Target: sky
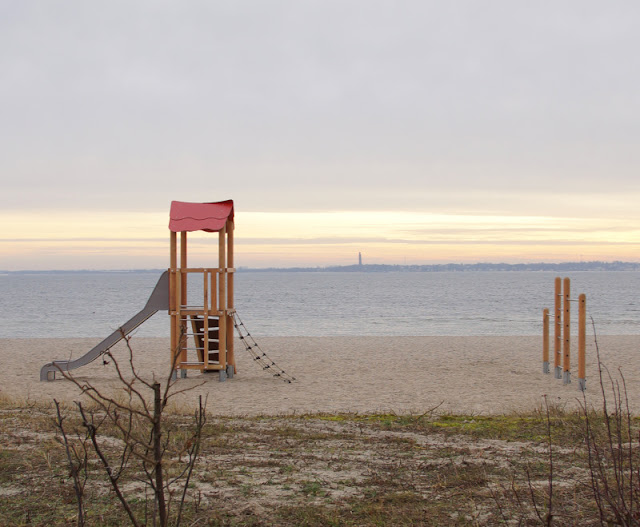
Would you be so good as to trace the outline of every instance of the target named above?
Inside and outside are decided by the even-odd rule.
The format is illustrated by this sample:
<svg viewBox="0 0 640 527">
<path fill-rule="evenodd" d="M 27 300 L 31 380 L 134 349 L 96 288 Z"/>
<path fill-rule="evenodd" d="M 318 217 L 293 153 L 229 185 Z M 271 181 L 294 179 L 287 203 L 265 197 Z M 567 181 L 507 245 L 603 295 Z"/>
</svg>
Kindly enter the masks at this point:
<svg viewBox="0 0 640 527">
<path fill-rule="evenodd" d="M 204 202 L 234 199 L 236 265 L 248 267 L 346 265 L 356 263 L 361 251 L 364 263 L 411 264 L 478 262 L 640 261 L 640 59 L 640 4 L 635 0 L 444 0 L 139 0 L 0 0 L 0 223 L 0 270 L 165 268 L 169 265 L 168 217 L 171 200 Z M 190 256 L 193 266 L 216 263 L 216 240 L 205 234 L 194 236 Z"/>
</svg>

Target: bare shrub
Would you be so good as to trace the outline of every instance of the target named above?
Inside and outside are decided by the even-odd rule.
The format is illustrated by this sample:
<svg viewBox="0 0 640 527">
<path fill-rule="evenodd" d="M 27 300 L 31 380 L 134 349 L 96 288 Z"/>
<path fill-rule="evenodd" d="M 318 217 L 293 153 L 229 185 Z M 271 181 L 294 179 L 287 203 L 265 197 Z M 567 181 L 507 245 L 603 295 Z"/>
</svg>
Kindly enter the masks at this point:
<svg viewBox="0 0 640 527">
<path fill-rule="evenodd" d="M 602 413 L 590 412 L 584 397 L 582 405 L 585 429 L 584 436 L 587 451 L 590 476 L 590 486 L 598 509 L 601 525 L 609 525 L 635 526 L 640 525 L 640 461 L 639 438 L 634 439 L 633 418 L 630 409 L 626 383 L 622 371 L 618 370 L 619 378 L 615 379 L 601 361 L 595 326 L 592 319 L 596 348 L 600 388 L 603 400 Z"/>
<path fill-rule="evenodd" d="M 193 388 L 174 390 L 175 363 L 168 375 L 163 389 L 161 383 L 155 380 L 147 381 L 139 374 L 134 365 L 130 338 L 123 335 L 129 354 L 129 370 L 127 375 L 111 352 L 106 353 L 117 374 L 122 390 L 119 395 L 108 394 L 89 382 L 80 382 L 67 372 L 63 372 L 64 376 L 79 387 L 92 404 L 88 407 L 81 402 L 75 402 L 86 435 L 81 444 L 85 450 L 78 452 L 68 441 L 63 417 L 56 401 L 58 413 L 56 425 L 63 439 L 78 501 L 78 525 L 84 525 L 84 486 L 86 482 L 87 444 L 99 460 L 102 471 L 133 526 L 146 525 L 150 519 L 154 526 L 180 525 L 187 492 L 200 449 L 202 432 L 206 422 L 206 404 L 200 395 L 193 417 L 193 424 L 187 432 L 174 428 L 164 413 L 170 398 Z M 124 488 L 123 481 L 141 481 L 153 496 L 151 511 L 145 499 L 144 519 L 139 518 L 140 513 L 132 504 L 132 498 Z M 111 435 L 116 436 L 118 446 L 114 448 Z"/>
</svg>

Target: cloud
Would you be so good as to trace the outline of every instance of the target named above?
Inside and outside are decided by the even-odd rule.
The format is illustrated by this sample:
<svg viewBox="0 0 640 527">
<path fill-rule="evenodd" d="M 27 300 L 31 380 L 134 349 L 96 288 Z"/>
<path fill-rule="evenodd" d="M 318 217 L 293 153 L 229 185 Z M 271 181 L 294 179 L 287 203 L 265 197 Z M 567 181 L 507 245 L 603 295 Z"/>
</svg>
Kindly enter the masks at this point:
<svg viewBox="0 0 640 527">
<path fill-rule="evenodd" d="M 636 28 L 640 3 L 624 0 L 607 5 L 595 0 L 522 2 L 334 0 L 303 2 L 293 0 L 217 2 L 115 1 L 95 3 L 73 0 L 60 4 L 37 0 L 0 4 L 0 139 L 3 143 L 1 208 L 6 212 L 83 210 L 114 215 L 118 211 L 164 214 L 171 200 L 200 201 L 235 199 L 239 216 L 244 212 L 401 211 L 476 215 L 599 218 L 583 229 L 611 229 L 611 221 L 637 222 L 640 111 L 640 71 L 635 65 L 640 36 Z M 548 238 L 569 240 L 581 233 L 574 224 L 570 229 Z M 509 232 L 494 227 L 494 238 L 514 239 Z M 51 232 L 52 239 L 74 238 L 74 232 Z M 286 225 L 283 238 L 303 239 Z M 443 228 L 442 236 L 454 236 L 455 230 Z"/>
<path fill-rule="evenodd" d="M 568 238 L 523 239 L 519 238 L 480 239 L 476 237 L 462 238 L 443 237 L 435 239 L 389 238 L 310 238 L 306 239 L 296 238 L 251 238 L 239 240 L 236 244 L 240 247 L 246 245 L 290 246 L 309 245 L 324 245 L 333 246 L 346 245 L 395 244 L 418 245 L 533 245 L 539 246 L 543 245 L 548 246 L 585 245 L 587 241 Z M 600 240 L 596 243 L 600 246 L 640 246 L 640 241 L 618 241 Z"/>
</svg>

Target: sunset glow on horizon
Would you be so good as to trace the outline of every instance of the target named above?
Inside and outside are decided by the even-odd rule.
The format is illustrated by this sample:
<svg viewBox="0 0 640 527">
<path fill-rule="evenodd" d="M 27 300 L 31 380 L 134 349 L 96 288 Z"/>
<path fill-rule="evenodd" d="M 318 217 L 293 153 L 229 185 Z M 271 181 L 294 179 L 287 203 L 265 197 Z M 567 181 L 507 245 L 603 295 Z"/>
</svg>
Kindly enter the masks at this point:
<svg viewBox="0 0 640 527">
<path fill-rule="evenodd" d="M 368 264 L 421 265 L 443 263 L 505 262 L 512 263 L 612 260 L 639 261 L 640 229 L 621 219 L 444 214 L 404 211 L 334 211 L 306 213 L 237 212 L 235 236 L 236 266 L 257 268 L 270 267 L 309 267 L 354 264 L 360 252 Z M 86 211 L 71 213 L 10 215 L 15 226 L 10 237 L 0 239 L 4 270 L 95 269 L 137 269 L 166 267 L 168 256 L 168 213 L 91 213 Z M 217 235 L 195 232 L 189 236 L 191 266 L 208 266 L 215 260 Z"/>
</svg>

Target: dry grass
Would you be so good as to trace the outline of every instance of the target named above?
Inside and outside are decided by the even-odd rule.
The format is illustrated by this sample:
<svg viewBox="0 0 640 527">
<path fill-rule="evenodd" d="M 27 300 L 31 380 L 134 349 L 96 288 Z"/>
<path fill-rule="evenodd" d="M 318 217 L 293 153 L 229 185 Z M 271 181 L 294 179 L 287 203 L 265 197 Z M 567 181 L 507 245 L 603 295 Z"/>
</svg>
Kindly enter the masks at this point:
<svg viewBox="0 0 640 527">
<path fill-rule="evenodd" d="M 552 408 L 549 422 L 544 412 L 489 417 L 479 416 L 318 415 L 252 418 L 208 418 L 202 449 L 190 490 L 183 525 L 373 526 L 392 525 L 540 525 L 533 503 L 544 511 L 548 501 L 548 422 L 551 426 L 553 447 L 553 489 L 554 525 L 599 525 L 599 518 L 590 487 L 583 432 L 583 417 Z M 76 512 L 75 498 L 63 450 L 53 426 L 54 405 L 19 404 L 8 400 L 0 401 L 0 525 L 74 525 Z M 127 525 L 127 519 L 93 460 L 86 492 L 88 525 Z M 129 474 L 125 487 L 139 511 L 152 501 L 150 493 L 136 480 L 136 474 Z M 169 417 L 177 427 L 190 425 L 190 417 L 176 414 Z M 70 408 L 67 426 L 81 428 Z M 118 442 L 106 440 L 107 449 L 117 450 Z"/>
</svg>

